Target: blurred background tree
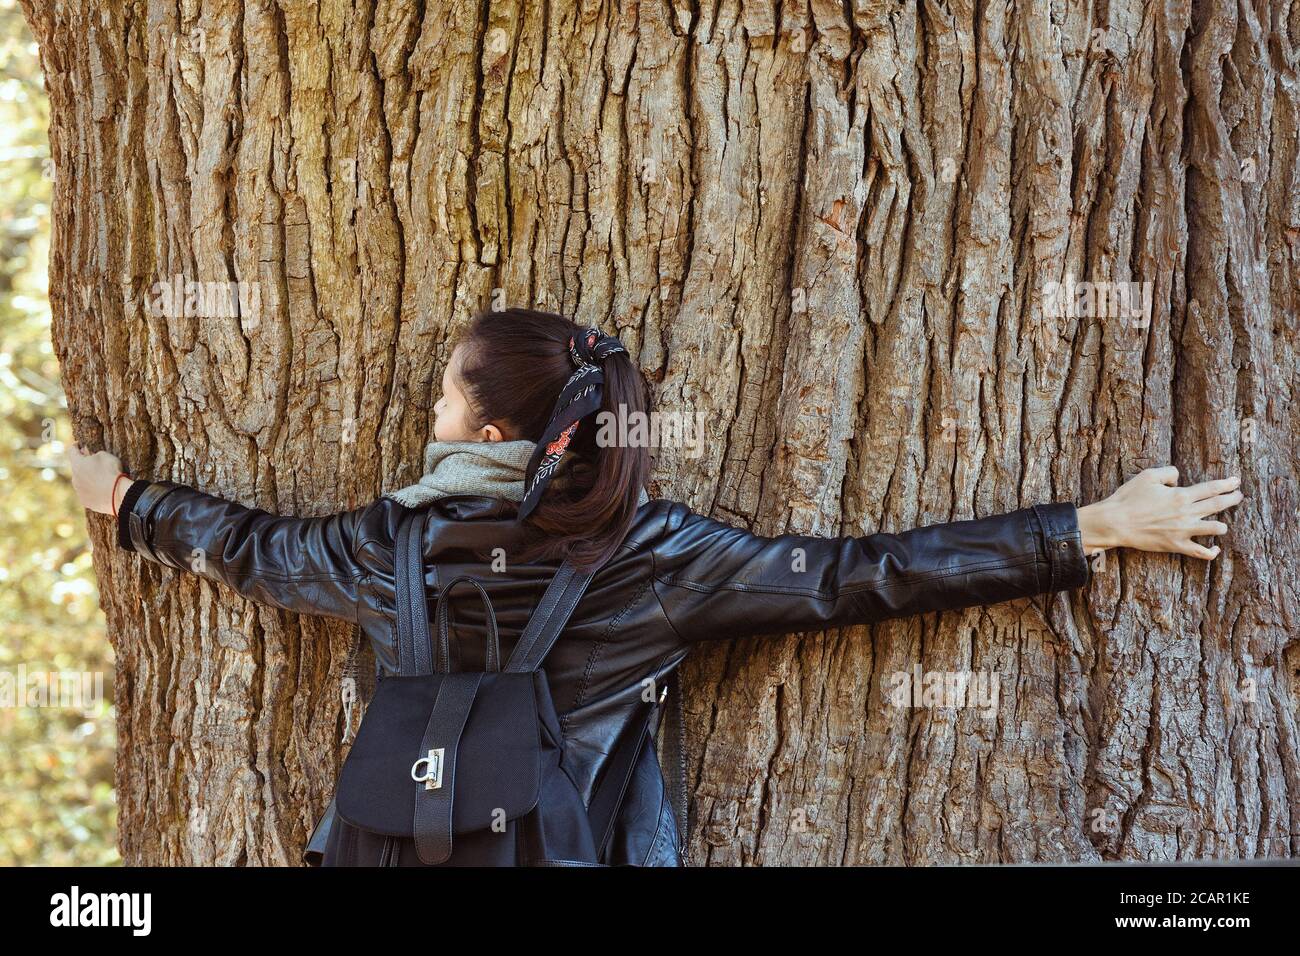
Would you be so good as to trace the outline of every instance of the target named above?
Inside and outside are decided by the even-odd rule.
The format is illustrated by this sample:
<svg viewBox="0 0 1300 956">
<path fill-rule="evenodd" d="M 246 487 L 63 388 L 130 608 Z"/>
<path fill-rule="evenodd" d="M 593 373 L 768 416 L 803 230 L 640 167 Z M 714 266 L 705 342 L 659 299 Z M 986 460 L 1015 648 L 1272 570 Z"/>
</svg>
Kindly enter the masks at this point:
<svg viewBox="0 0 1300 956">
<path fill-rule="evenodd" d="M 16 676 L 21 664 L 28 671 L 102 672 L 104 699 L 95 710 L 0 706 L 0 864 L 94 865 L 120 862 L 116 847 L 113 779 L 116 738 L 111 702 L 113 662 L 93 571 L 84 515 L 71 487 L 65 451 L 70 435 L 59 371 L 52 347 L 46 282 L 52 177 L 47 136 L 49 113 L 35 42 L 14 0 L 0 0 L 0 277 L 0 477 L 6 492 L 0 527 L 0 670 Z"/>
</svg>

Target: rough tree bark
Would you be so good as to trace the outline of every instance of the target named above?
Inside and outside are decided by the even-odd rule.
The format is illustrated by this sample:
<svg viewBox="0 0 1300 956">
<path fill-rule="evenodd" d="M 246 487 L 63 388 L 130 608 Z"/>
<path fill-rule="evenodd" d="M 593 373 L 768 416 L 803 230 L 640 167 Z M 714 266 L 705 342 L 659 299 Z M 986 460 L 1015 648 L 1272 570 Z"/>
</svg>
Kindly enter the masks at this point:
<svg viewBox="0 0 1300 956">
<path fill-rule="evenodd" d="M 475 308 L 498 301 L 558 310 L 617 332 L 636 351 L 664 409 L 706 412 L 709 440 L 702 457 L 665 449 L 653 491 L 761 532 L 859 533 L 985 515 L 1047 500 L 1095 500 L 1143 467 L 1173 462 L 1188 481 L 1241 472 L 1248 494 L 1214 563 L 1129 553 L 1111 556 L 1088 591 L 836 632 L 740 642 L 692 657 L 685 669 L 697 864 L 856 864 L 1292 856 L 1300 812 L 1296 356 L 1300 242 L 1300 4 L 1292 0 L 1011 3 L 860 0 L 580 3 L 257 0 L 23 0 L 48 75 L 57 194 L 49 296 L 76 437 L 116 451 L 139 477 L 166 477 L 279 513 L 309 515 L 355 506 L 415 476 L 449 336 Z M 120 845 L 129 863 L 292 863 L 333 782 L 346 629 L 246 604 L 219 589 L 113 550 L 109 519 L 92 518 L 97 566 L 118 661 Z M 889 706 L 888 676 L 921 669 L 998 673 L 998 713 Z M 259 283 L 261 321 L 150 316 L 149 288 L 170 279 Z M 1068 280 L 1152 283 L 1150 326 L 1101 315 L 1049 316 L 1044 289 Z"/>
</svg>

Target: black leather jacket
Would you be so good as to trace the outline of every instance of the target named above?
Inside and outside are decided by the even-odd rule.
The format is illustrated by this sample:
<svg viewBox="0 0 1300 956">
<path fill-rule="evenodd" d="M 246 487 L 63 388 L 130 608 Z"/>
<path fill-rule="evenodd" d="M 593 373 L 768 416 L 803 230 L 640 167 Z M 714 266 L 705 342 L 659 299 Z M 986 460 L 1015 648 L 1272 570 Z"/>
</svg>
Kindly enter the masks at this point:
<svg viewBox="0 0 1300 956">
<path fill-rule="evenodd" d="M 642 506 L 620 550 L 596 576 L 544 666 L 585 800 L 589 798 L 609 753 L 640 709 L 646 679 L 663 680 L 697 643 L 751 635 L 805 632 L 1008 600 L 1085 585 L 1090 577 L 1073 503 L 1039 505 L 1002 515 L 858 537 L 761 536 L 698 514 L 682 504 L 657 498 Z M 396 672 L 393 544 L 403 506 L 385 497 L 359 509 L 322 517 L 284 517 L 246 507 L 175 482 L 136 480 L 119 509 L 118 544 L 162 565 L 200 574 L 262 604 L 355 622 L 371 641 L 380 670 Z M 508 557 L 519 533 L 513 502 L 461 495 L 432 503 L 423 549 L 430 599 L 455 575 L 471 574 L 483 583 L 497 612 L 503 657 L 508 655 L 557 565 L 541 563 L 493 568 L 494 553 Z M 635 772 L 615 833 L 611 863 L 679 865 L 678 832 L 661 777 L 652 767 Z M 454 594 L 453 667 L 483 667 L 484 611 L 471 588 Z M 332 821 L 317 826 L 316 844 Z"/>
</svg>

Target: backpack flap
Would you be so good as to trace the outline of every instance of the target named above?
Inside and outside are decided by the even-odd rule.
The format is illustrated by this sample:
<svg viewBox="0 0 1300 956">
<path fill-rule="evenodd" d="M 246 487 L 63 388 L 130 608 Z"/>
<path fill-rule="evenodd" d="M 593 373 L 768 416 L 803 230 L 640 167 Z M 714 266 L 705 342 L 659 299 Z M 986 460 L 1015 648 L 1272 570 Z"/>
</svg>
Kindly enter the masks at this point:
<svg viewBox="0 0 1300 956">
<path fill-rule="evenodd" d="M 339 816 L 364 830 L 430 843 L 433 855 L 443 843 L 449 856 L 452 834 L 486 829 L 499 820 L 520 818 L 538 805 L 542 753 L 535 674 L 488 673 L 455 673 L 386 677 L 377 688 L 340 775 L 336 797 Z"/>
</svg>

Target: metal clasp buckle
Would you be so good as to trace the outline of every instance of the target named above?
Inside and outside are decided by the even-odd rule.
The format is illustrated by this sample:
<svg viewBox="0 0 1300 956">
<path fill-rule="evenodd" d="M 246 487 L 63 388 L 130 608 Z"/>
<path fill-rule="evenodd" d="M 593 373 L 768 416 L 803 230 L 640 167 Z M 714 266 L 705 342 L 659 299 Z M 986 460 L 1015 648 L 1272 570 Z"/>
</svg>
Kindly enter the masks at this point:
<svg viewBox="0 0 1300 956">
<path fill-rule="evenodd" d="M 430 749 L 427 756 L 417 759 L 411 769 L 412 779 L 417 782 L 424 782 L 426 790 L 439 789 L 442 785 L 442 780 L 444 761 L 444 748 Z M 420 764 L 427 764 L 426 770 L 423 774 L 419 773 Z"/>
</svg>

